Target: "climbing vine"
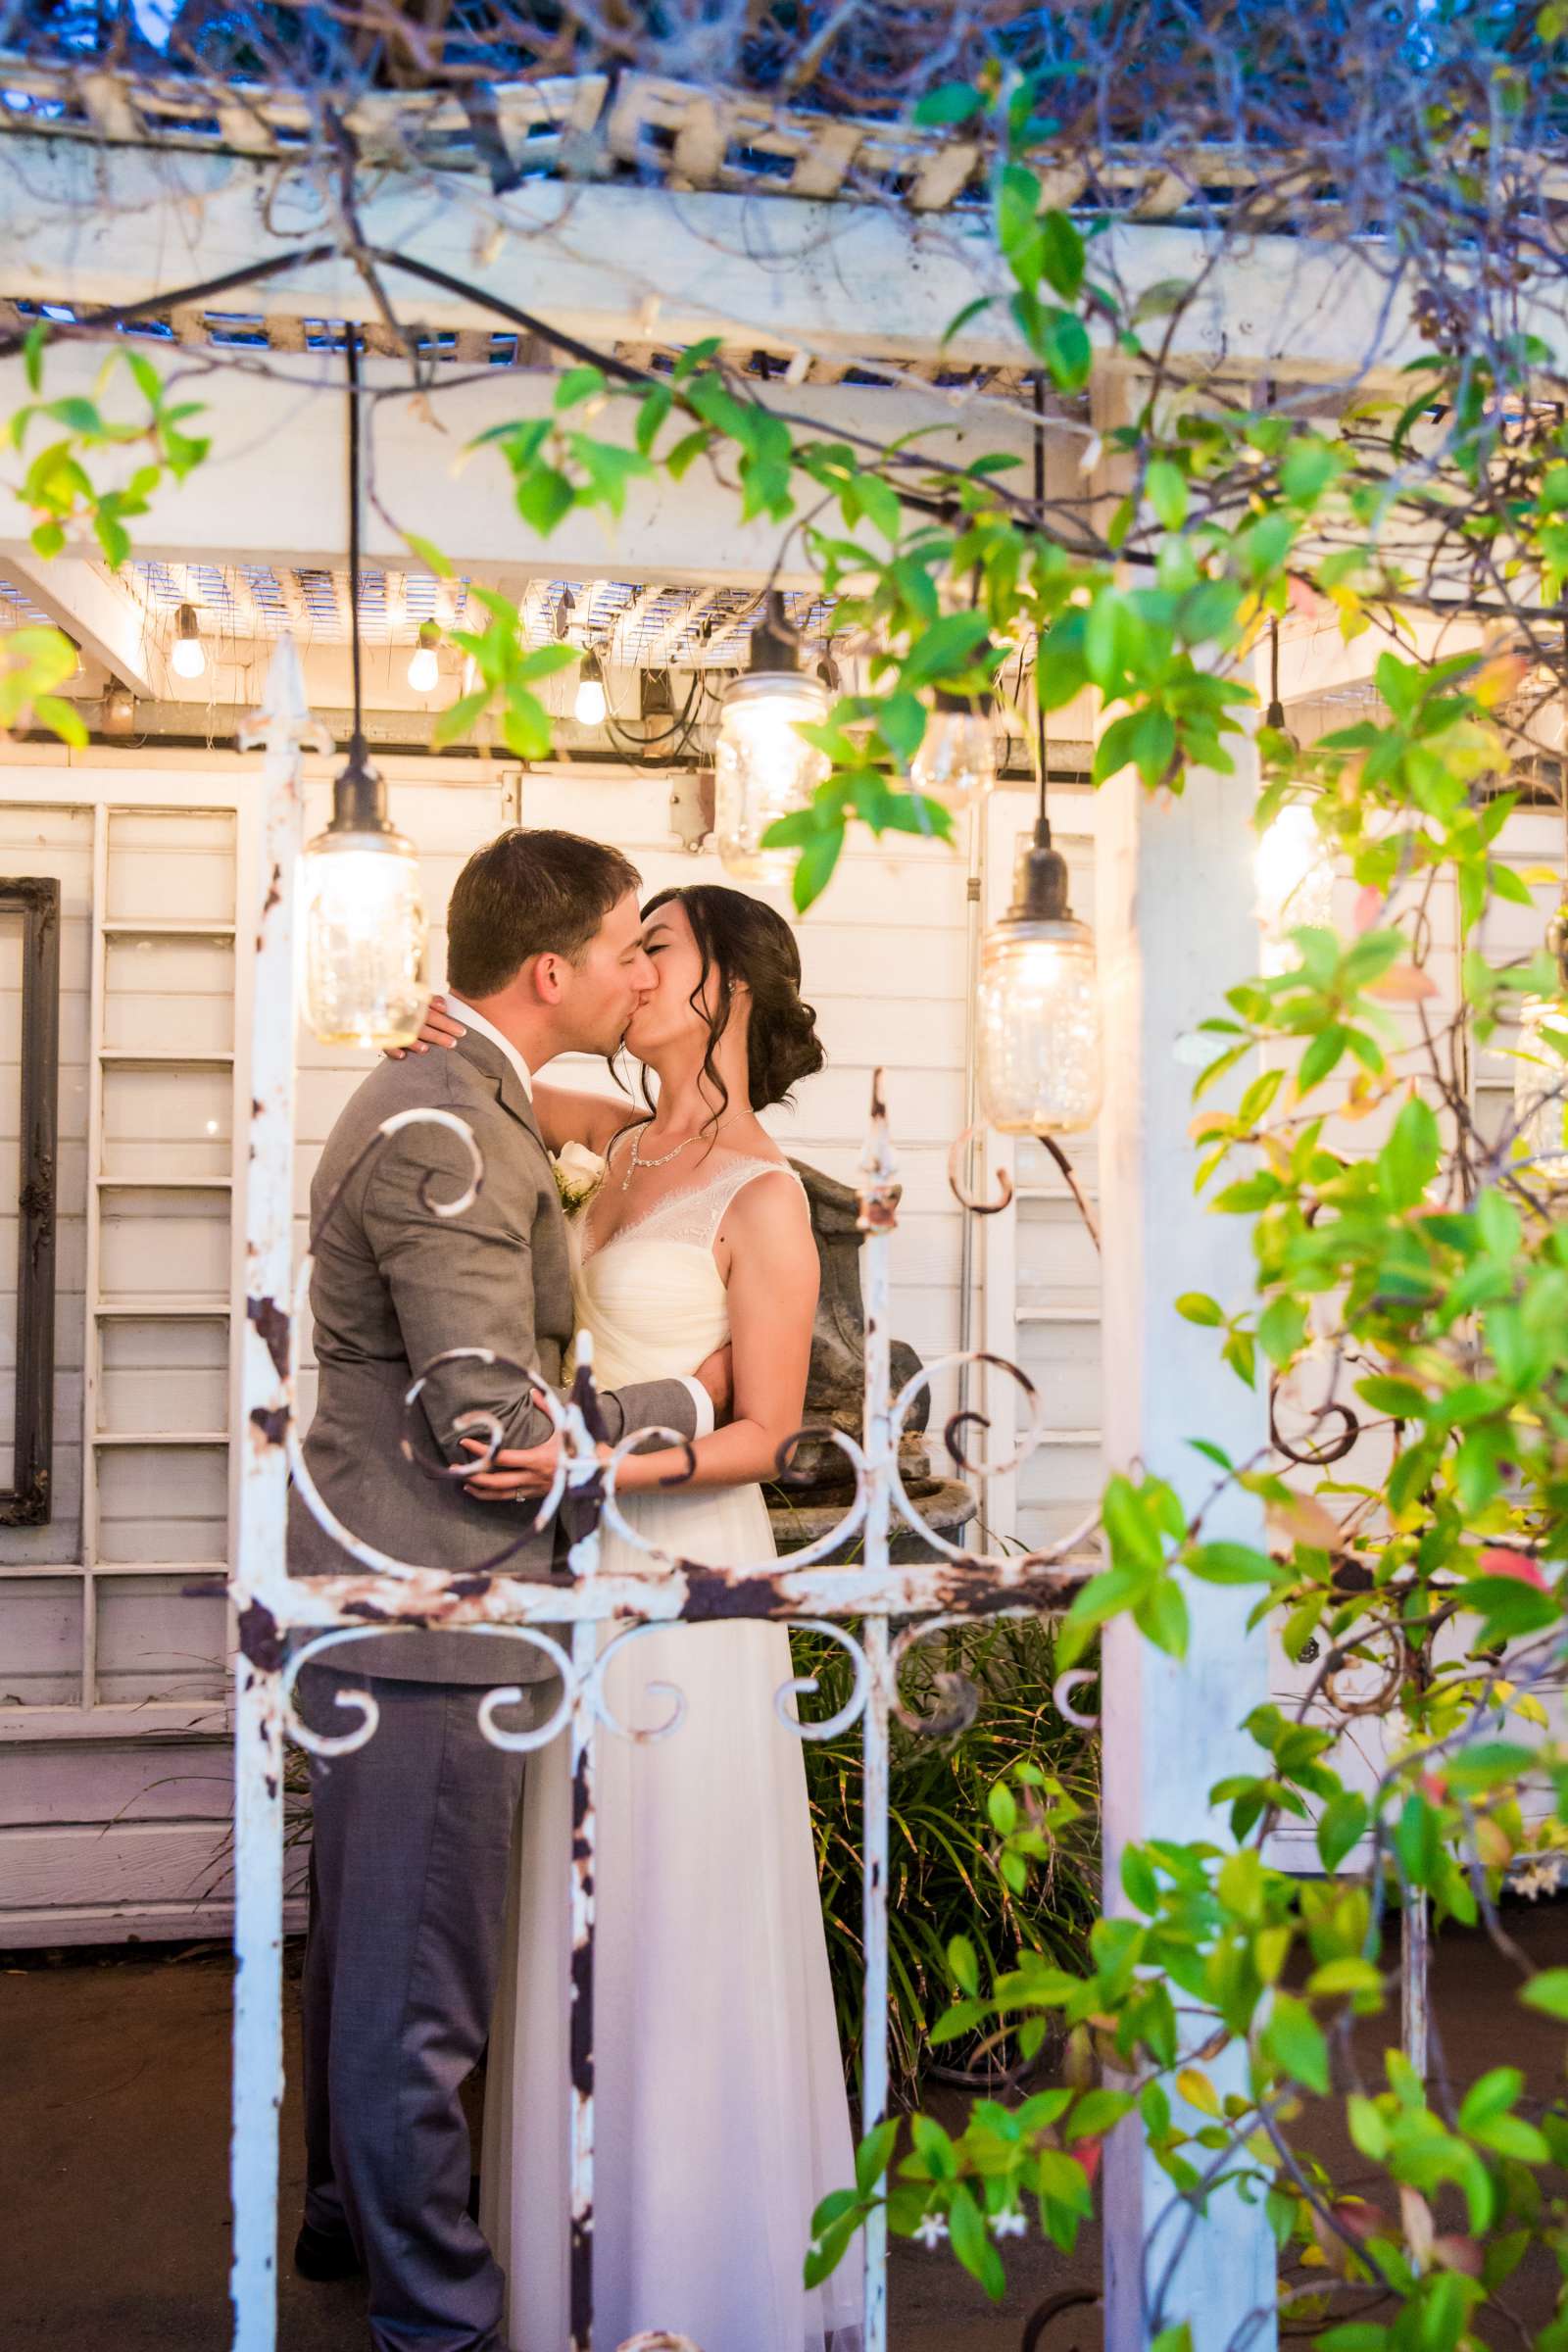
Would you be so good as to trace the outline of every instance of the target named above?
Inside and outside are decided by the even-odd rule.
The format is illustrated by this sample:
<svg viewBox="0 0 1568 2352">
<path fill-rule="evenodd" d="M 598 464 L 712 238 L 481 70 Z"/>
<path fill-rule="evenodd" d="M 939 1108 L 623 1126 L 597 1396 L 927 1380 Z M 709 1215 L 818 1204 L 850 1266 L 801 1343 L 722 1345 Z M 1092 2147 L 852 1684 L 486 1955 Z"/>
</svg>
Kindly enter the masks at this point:
<svg viewBox="0 0 1568 2352">
<path fill-rule="evenodd" d="M 1568 1752 L 1545 1704 L 1568 1661 L 1568 1233 L 1538 1121 L 1480 1122 L 1467 1071 L 1473 1051 L 1513 1041 L 1520 999 L 1563 993 L 1554 960 L 1489 960 L 1486 910 L 1533 895 L 1499 844 L 1524 791 L 1561 800 L 1564 768 L 1538 758 L 1540 710 L 1567 692 L 1568 390 L 1561 351 L 1522 319 L 1526 297 L 1562 296 L 1563 259 L 1536 215 L 1497 196 L 1496 160 L 1543 79 L 1560 78 L 1564 26 L 1555 10 L 1472 27 L 1497 109 L 1484 123 L 1437 77 L 1425 129 L 1388 163 L 1427 208 L 1420 269 L 1396 289 L 1423 333 L 1417 357 L 1340 393 L 1196 373 L 1174 357 L 1227 252 L 1202 252 L 1191 275 L 1127 293 L 1110 219 L 1056 210 L 1037 153 L 1051 77 L 993 67 L 925 94 L 922 119 L 987 146 L 995 278 L 975 300 L 1007 311 L 1049 419 L 1083 455 L 1075 481 L 1021 480 L 1015 457 L 946 458 L 940 434 L 889 447 L 821 433 L 698 342 L 662 375 L 573 347 L 547 415 L 500 425 L 473 451 L 540 540 L 580 508 L 618 517 L 641 483 L 707 467 L 809 562 L 864 672 L 809 735 L 828 764 L 815 798 L 777 828 L 803 912 L 828 891 L 852 828 L 951 835 L 950 811 L 909 784 L 936 689 L 973 698 L 1023 671 L 1046 713 L 1092 694 L 1102 713 L 1093 777 L 1169 794 L 1256 742 L 1259 831 L 1294 807 L 1355 895 L 1348 922 L 1296 928 L 1270 973 L 1243 975 L 1206 1022 L 1194 1106 L 1194 1184 L 1237 1229 L 1235 1295 L 1179 1300 L 1241 1380 L 1297 1406 L 1303 1430 L 1245 1461 L 1192 1433 L 1213 1483 L 1196 1513 L 1166 1476 L 1117 1474 L 1102 1497 L 1105 1563 L 1065 1613 L 1056 1662 L 1083 1660 L 1113 1617 L 1182 1658 L 1195 1584 L 1238 1589 L 1315 1673 L 1300 1700 L 1248 1717 L 1251 1766 L 1216 1787 L 1201 1836 L 1130 1847 L 1083 1969 L 1026 1948 L 996 1974 L 959 1938 L 938 2045 L 987 2036 L 1027 2062 L 1062 2028 L 1063 2079 L 1025 2097 L 978 2100 L 957 2133 L 924 2113 L 879 2126 L 816 2219 L 808 2278 L 830 2271 L 875 2207 L 1002 2293 L 1006 2242 L 1036 2222 L 1065 2250 L 1093 2212 L 1102 2143 L 1113 2129 L 1139 2130 L 1173 2186 L 1178 2220 L 1150 2240 L 1143 2283 L 1149 2332 L 1163 2352 L 1191 2343 L 1178 2261 L 1188 2228 L 1220 2194 L 1257 2198 L 1296 2273 L 1285 2303 L 1331 2352 L 1453 2352 L 1508 2319 L 1507 2282 L 1534 2247 L 1568 2274 L 1568 2108 L 1503 2065 L 1465 2084 L 1390 2047 L 1379 2080 L 1357 2074 L 1355 2024 L 1389 2010 L 1395 1915 L 1484 1926 L 1519 1970 L 1519 2001 L 1568 2023 L 1568 1967 L 1533 1973 L 1504 1931 L 1498 1901 L 1511 1874 L 1568 1855 Z M 92 399 L 48 397 L 51 329 L 29 332 L 8 449 L 40 556 L 92 545 L 116 567 L 151 499 L 206 455 L 197 404 L 172 397 L 146 353 L 116 348 Z M 439 746 L 489 720 L 520 759 L 551 748 L 543 682 L 578 649 L 529 646 L 516 604 L 481 590 L 482 626 L 453 631 L 473 682 L 434 725 Z M 1301 747 L 1258 705 L 1250 664 L 1270 629 L 1306 623 L 1381 645 L 1364 712 Z M 1005 1886 L 1022 1891 L 1062 1824 L 1062 1793 L 1027 1764 L 994 1785 L 981 1834 Z M 64 638 L 29 628 L 5 639 L 0 721 L 81 740 Z M 1307 2152 L 1302 2119 L 1331 2099 L 1376 2186 L 1349 2198 Z M 1357 1676 L 1386 1731 L 1386 1760 L 1371 1787 L 1350 1785 L 1336 1740 Z M 1568 1005 L 1537 1035 L 1540 1098 L 1568 1102 Z M 1266 1858 L 1282 1819 L 1311 1823 L 1323 1879 L 1291 1877 Z M 1266 1534 L 1253 1545 L 1210 1534 L 1217 1496 L 1250 1494 Z M 1436 976 L 1434 909 L 1449 906 L 1460 937 L 1456 992 Z M 1568 2288 L 1536 2346 L 1568 2348 Z M 410 537 L 415 562 L 448 573 L 440 547 Z"/>
</svg>

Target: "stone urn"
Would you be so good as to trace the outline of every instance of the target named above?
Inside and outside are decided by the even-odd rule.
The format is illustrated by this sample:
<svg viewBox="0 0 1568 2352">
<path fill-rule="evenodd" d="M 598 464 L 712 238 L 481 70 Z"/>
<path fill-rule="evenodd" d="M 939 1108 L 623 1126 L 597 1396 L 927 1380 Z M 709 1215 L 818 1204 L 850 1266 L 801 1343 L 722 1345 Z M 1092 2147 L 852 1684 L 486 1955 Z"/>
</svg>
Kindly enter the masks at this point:
<svg viewBox="0 0 1568 2352">
<path fill-rule="evenodd" d="M 797 1159 L 792 1163 L 808 1194 L 819 1260 L 820 1286 L 804 1415 L 807 1426 L 839 1428 L 858 1443 L 862 1441 L 865 1328 L 859 1275 L 858 1196 L 853 1188 Z M 854 1473 L 848 1458 L 829 1438 L 811 1436 L 797 1446 L 791 1479 L 767 1490 L 770 1522 L 780 1554 L 800 1549 L 827 1532 L 844 1513 L 854 1493 Z M 966 1485 L 933 1476 L 926 1437 L 930 1396 L 916 1397 L 901 1438 L 900 1462 L 906 1489 L 925 1522 L 951 1543 L 976 1514 L 977 1502 Z M 936 1556 L 913 1530 L 896 1520 L 890 1541 L 894 1560 L 914 1561 Z M 920 1369 L 920 1357 L 906 1342 L 892 1341 L 892 1386 L 895 1396 Z M 833 1558 L 854 1558 L 858 1537 Z"/>
</svg>

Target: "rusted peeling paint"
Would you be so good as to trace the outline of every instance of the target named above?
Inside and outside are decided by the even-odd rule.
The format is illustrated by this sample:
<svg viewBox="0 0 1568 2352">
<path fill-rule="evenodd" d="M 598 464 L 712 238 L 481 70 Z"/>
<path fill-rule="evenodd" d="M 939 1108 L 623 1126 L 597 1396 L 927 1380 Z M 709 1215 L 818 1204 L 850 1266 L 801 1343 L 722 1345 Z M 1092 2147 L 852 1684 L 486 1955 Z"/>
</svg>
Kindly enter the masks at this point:
<svg viewBox="0 0 1568 2352">
<path fill-rule="evenodd" d="M 253 1601 L 237 1612 L 236 1625 L 239 1651 L 251 1666 L 262 1674 L 277 1674 L 281 1669 L 286 1652 L 282 1631 L 270 1610 L 259 1601 Z"/>
<path fill-rule="evenodd" d="M 283 1447 L 286 1443 L 287 1432 L 291 1416 L 288 1407 L 284 1405 L 275 1408 L 254 1407 L 249 1418 L 257 1442 L 263 1446 Z"/>
<path fill-rule="evenodd" d="M 289 1338 L 290 1326 L 288 1314 L 270 1298 L 248 1298 L 247 1302 L 247 1317 L 267 1348 L 274 1369 L 281 1380 L 287 1380 L 289 1369 Z"/>
</svg>

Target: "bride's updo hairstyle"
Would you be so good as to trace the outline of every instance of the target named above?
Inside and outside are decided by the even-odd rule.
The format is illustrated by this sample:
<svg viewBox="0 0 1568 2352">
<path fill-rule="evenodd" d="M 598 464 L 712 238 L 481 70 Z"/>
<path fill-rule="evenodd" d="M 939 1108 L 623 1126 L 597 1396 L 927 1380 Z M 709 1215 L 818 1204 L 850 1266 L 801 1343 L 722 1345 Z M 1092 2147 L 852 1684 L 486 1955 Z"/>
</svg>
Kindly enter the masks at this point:
<svg viewBox="0 0 1568 2352">
<path fill-rule="evenodd" d="M 767 904 L 722 885 L 700 884 L 663 891 L 641 909 L 645 923 L 663 906 L 675 901 L 684 909 L 701 956 L 701 978 L 689 1003 L 706 1020 L 709 1032 L 703 1071 L 727 1108 L 728 1091 L 715 1064 L 715 1052 L 730 1018 L 737 989 L 744 986 L 752 999 L 748 1037 L 749 1106 L 756 1112 L 788 1100 L 795 1084 L 822 1068 L 826 1056 L 816 1033 L 814 1009 L 801 998 L 801 962 L 795 935 L 787 921 Z M 704 1003 L 710 978 L 716 980 L 710 1006 Z"/>
</svg>

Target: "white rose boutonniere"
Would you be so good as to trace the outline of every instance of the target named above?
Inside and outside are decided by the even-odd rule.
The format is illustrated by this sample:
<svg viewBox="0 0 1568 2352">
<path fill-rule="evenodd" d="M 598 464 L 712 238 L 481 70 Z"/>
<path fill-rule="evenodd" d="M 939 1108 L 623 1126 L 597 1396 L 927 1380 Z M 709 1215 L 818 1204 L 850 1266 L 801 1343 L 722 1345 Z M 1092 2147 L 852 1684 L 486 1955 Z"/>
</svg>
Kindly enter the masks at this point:
<svg viewBox="0 0 1568 2352">
<path fill-rule="evenodd" d="M 558 1191 L 564 1210 L 569 1215 L 580 1209 L 597 1190 L 605 1175 L 607 1163 L 603 1157 L 576 1142 L 568 1142 L 559 1154 L 552 1155 L 552 1165 Z"/>
</svg>

